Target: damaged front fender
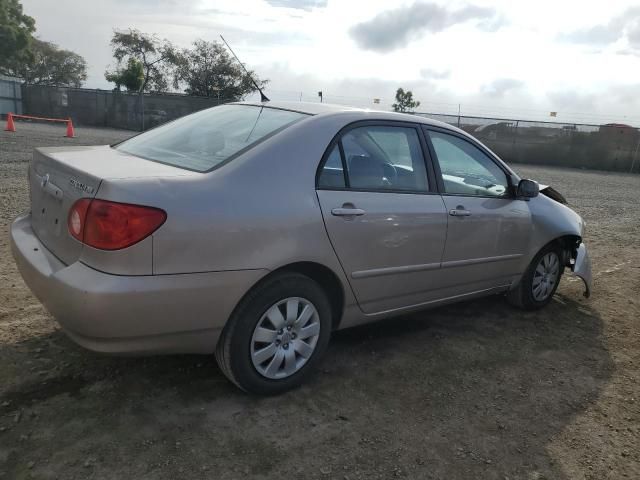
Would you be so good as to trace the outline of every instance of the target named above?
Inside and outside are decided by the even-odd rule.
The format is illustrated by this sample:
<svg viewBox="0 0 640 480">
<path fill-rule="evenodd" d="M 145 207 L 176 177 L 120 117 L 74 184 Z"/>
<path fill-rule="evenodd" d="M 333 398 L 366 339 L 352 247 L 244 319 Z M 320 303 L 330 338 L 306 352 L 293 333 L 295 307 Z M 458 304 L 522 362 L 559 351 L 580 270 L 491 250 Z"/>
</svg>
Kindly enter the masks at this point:
<svg viewBox="0 0 640 480">
<path fill-rule="evenodd" d="M 591 263 L 585 244 L 581 243 L 576 252 L 576 256 L 572 268 L 573 274 L 582 279 L 585 285 L 584 297 L 589 298 L 591 293 L 591 286 L 592 280 Z"/>
<path fill-rule="evenodd" d="M 568 203 L 567 199 L 559 192 L 552 187 L 545 185 L 540 185 L 539 190 L 540 193 L 566 206 Z"/>
</svg>

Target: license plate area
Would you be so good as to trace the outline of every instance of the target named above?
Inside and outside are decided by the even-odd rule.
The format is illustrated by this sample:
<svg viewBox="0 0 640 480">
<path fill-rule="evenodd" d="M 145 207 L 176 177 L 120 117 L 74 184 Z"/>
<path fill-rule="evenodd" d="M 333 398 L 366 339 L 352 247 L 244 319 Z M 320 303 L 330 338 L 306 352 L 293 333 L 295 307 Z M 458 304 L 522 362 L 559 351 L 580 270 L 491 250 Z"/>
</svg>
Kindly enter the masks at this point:
<svg viewBox="0 0 640 480">
<path fill-rule="evenodd" d="M 47 236 L 61 237 L 62 229 L 62 225 L 67 222 L 64 216 L 64 212 L 62 207 L 63 203 L 63 199 L 52 196 L 47 190 L 41 189 L 32 194 L 33 203 L 32 210 L 32 218 L 36 227 L 36 233 L 40 239 Z"/>
</svg>

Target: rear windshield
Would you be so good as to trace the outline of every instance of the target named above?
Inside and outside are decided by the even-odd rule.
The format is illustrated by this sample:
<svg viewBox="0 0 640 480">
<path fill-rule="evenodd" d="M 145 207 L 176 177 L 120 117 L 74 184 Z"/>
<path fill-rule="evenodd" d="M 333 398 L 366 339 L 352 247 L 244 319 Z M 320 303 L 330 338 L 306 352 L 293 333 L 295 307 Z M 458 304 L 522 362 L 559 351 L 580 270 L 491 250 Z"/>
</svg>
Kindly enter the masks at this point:
<svg viewBox="0 0 640 480">
<path fill-rule="evenodd" d="M 223 105 L 198 112 L 184 117 L 134 137 L 116 146 L 118 150 L 147 159 L 191 170 L 202 172 L 210 170 L 236 154 L 251 147 L 266 137 L 308 116 L 301 113 L 259 106 L 243 105 Z"/>
</svg>

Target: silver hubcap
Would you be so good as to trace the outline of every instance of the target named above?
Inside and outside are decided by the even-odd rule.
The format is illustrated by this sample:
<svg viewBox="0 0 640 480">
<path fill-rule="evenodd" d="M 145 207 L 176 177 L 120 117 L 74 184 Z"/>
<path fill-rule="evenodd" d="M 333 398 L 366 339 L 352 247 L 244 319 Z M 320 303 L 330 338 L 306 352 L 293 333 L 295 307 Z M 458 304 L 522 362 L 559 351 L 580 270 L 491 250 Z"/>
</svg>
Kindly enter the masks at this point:
<svg viewBox="0 0 640 480">
<path fill-rule="evenodd" d="M 268 379 L 280 379 L 285 378 L 295 373 L 302 368 L 312 355 L 316 347 L 320 332 L 320 323 L 317 311 L 313 304 L 304 298 L 296 297 L 291 297 L 282 300 L 270 307 L 263 315 L 257 324 L 251 340 L 250 354 L 254 366 L 259 373 Z"/>
<path fill-rule="evenodd" d="M 532 290 L 533 296 L 536 301 L 543 301 L 548 298 L 558 280 L 560 266 L 560 262 L 557 254 L 553 252 L 550 252 L 543 256 L 535 270 L 532 285 Z"/>
</svg>

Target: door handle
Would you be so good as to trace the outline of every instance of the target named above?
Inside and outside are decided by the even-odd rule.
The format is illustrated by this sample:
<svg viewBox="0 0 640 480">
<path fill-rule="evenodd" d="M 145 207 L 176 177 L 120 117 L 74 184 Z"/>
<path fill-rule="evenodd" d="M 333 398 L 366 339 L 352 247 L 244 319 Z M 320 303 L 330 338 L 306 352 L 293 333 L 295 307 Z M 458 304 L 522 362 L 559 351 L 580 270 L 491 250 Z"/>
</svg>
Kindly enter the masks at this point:
<svg viewBox="0 0 640 480">
<path fill-rule="evenodd" d="M 331 210 L 331 214 L 335 216 L 361 216 L 365 214 L 365 211 L 361 209 L 357 208 L 335 208 Z"/>
<path fill-rule="evenodd" d="M 449 212 L 449 215 L 454 216 L 470 216 L 471 212 L 467 210 L 460 206 L 455 209 L 451 209 Z"/>
</svg>

